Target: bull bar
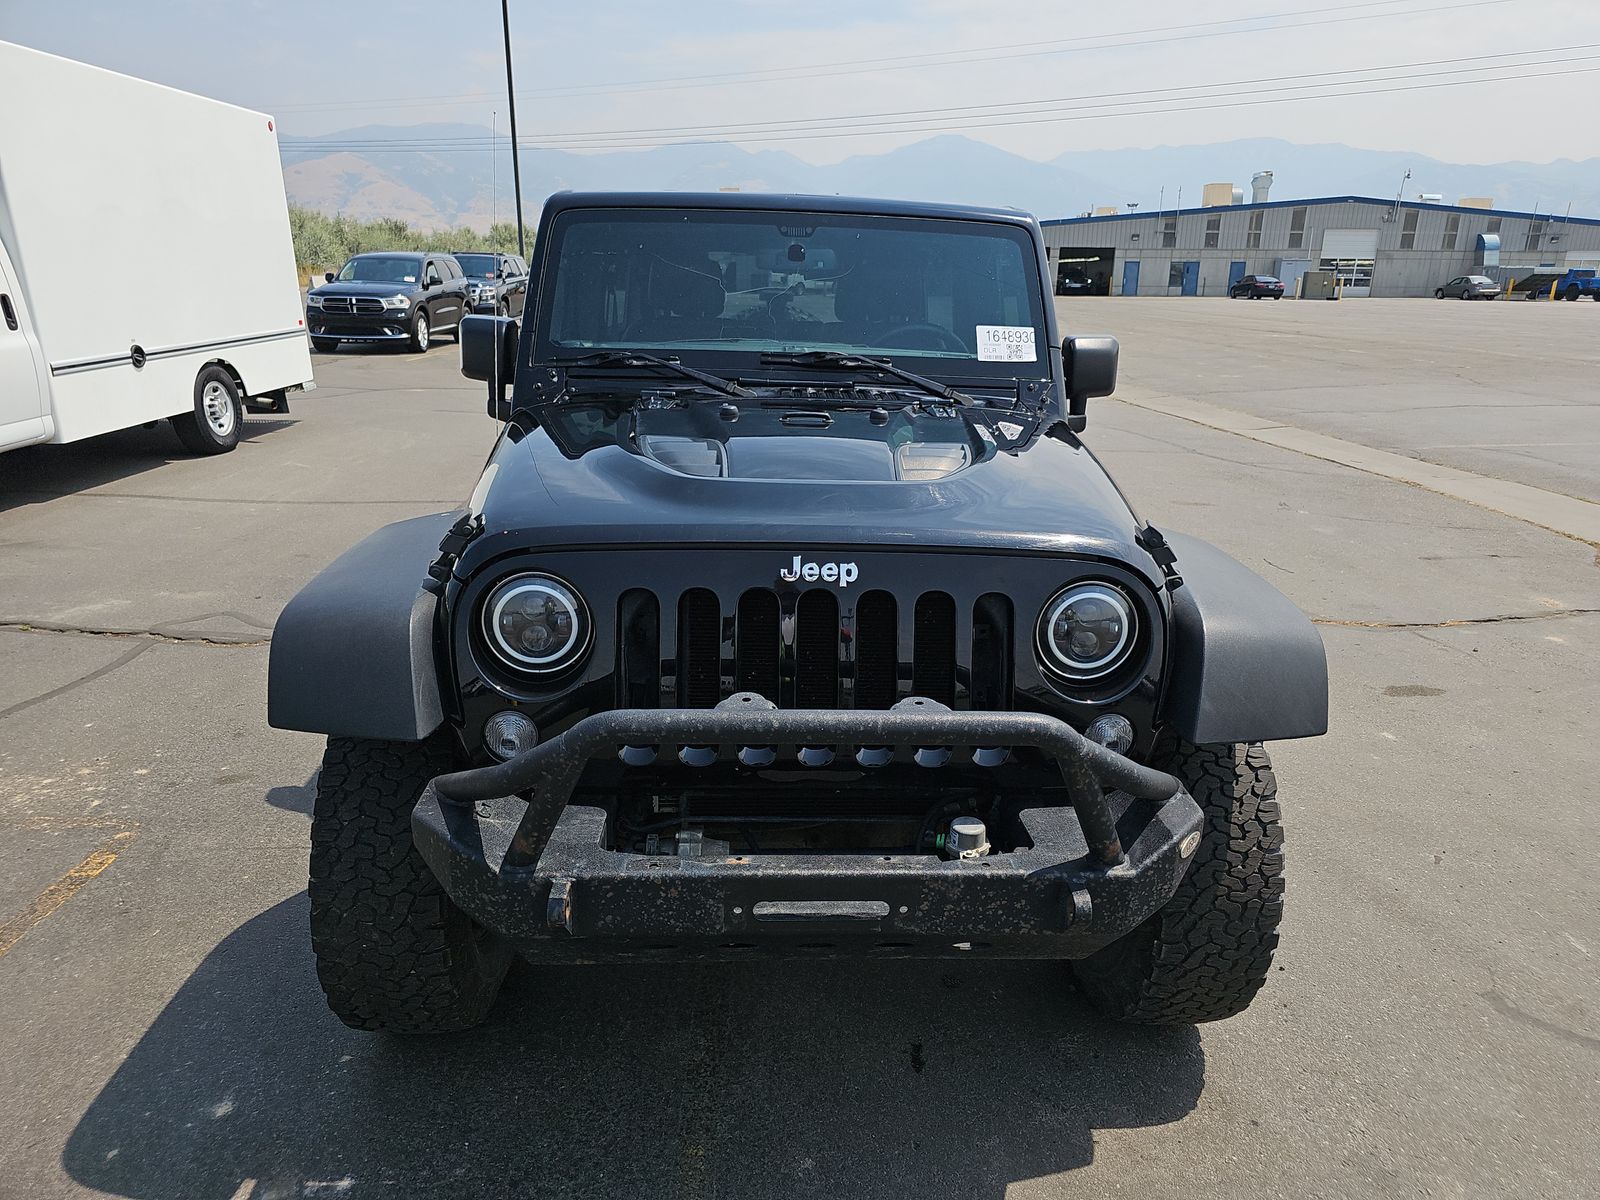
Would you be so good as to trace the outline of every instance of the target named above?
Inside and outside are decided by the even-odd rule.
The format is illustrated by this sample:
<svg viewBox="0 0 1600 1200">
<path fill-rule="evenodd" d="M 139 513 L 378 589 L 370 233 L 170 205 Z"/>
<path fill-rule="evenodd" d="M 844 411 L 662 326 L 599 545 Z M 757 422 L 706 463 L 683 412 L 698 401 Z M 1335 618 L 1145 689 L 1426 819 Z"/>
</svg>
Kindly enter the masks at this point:
<svg viewBox="0 0 1600 1200">
<path fill-rule="evenodd" d="M 1187 870 L 1202 823 L 1202 812 L 1177 779 L 1106 749 L 1054 717 L 1039 713 L 955 711 L 926 698 L 911 698 L 886 711 L 778 709 L 759 695 L 741 692 L 711 709 L 621 709 L 595 714 L 504 763 L 438 776 L 424 790 L 411 818 L 416 846 L 456 904 L 527 954 L 577 959 L 655 950 L 698 958 L 730 950 L 866 948 L 916 954 L 983 948 L 1016 957 L 1082 957 L 1133 928 L 1169 899 Z M 1059 768 L 1069 806 L 1025 808 L 1019 815 L 1029 845 L 978 859 L 948 862 L 925 854 L 829 853 L 677 858 L 626 853 L 605 848 L 605 810 L 572 802 L 581 775 L 593 760 L 630 751 L 711 752 L 702 762 L 735 760 L 751 747 L 773 752 L 771 761 L 803 765 L 805 749 L 884 750 L 906 760 L 932 748 L 948 752 L 940 761 L 996 762 L 998 752 L 1030 747 Z M 752 777 L 752 788 L 783 787 Z"/>
</svg>

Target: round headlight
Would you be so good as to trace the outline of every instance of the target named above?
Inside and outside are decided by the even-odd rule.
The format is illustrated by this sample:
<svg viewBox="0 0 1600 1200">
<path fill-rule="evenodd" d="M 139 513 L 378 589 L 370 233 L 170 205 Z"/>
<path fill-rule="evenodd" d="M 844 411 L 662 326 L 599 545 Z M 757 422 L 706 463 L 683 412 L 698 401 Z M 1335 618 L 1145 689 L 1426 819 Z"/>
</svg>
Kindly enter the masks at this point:
<svg viewBox="0 0 1600 1200">
<path fill-rule="evenodd" d="M 1109 583 L 1087 582 L 1067 588 L 1048 603 L 1040 619 L 1038 640 L 1041 656 L 1048 667 L 1072 681 L 1087 682 L 1106 676 L 1124 663 L 1131 652 L 1137 631 L 1137 609 L 1119 587 Z"/>
<path fill-rule="evenodd" d="M 487 643 L 501 661 L 519 672 L 542 674 L 558 671 L 576 662 L 587 651 L 591 635 L 591 624 L 586 607 L 576 591 L 551 575 L 525 574 L 509 578 L 495 587 L 484 604 L 482 622 Z"/>
</svg>

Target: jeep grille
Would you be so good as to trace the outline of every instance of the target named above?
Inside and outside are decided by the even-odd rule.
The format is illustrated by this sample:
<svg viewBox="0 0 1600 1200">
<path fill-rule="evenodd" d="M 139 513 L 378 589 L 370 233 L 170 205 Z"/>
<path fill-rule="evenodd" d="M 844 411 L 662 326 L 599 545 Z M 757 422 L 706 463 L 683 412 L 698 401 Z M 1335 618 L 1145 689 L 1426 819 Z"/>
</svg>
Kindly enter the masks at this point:
<svg viewBox="0 0 1600 1200">
<path fill-rule="evenodd" d="M 956 708 L 1012 709 L 1013 621 L 1011 603 L 1000 594 L 980 595 L 970 614 L 962 613 L 952 596 L 939 590 L 903 597 L 882 589 L 847 595 L 820 588 L 793 593 L 758 588 L 745 591 L 728 612 L 710 589 L 694 588 L 670 598 L 637 588 L 622 594 L 618 608 L 617 704 L 630 707 L 709 707 L 737 691 L 754 691 L 787 708 L 887 708 L 905 696 L 922 695 Z"/>
</svg>

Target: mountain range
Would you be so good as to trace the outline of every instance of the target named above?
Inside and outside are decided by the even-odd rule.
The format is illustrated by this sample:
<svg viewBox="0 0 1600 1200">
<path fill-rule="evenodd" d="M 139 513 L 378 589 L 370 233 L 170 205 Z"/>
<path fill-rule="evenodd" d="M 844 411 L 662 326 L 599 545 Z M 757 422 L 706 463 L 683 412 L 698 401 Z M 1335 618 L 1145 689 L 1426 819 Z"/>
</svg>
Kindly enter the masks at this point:
<svg viewBox="0 0 1600 1200">
<path fill-rule="evenodd" d="M 1277 139 L 1242 139 L 1212 144 L 1066 152 L 1048 161 L 1036 161 L 960 135 L 941 135 L 880 153 L 859 155 L 816 166 L 785 152 L 711 142 L 589 154 L 527 149 L 522 154 L 524 204 L 530 222 L 547 194 L 557 190 L 740 190 L 862 195 L 1021 207 L 1043 218 L 1071 216 L 1102 206 L 1178 207 L 1198 207 L 1203 184 L 1226 180 L 1247 189 L 1259 169 L 1275 172 L 1272 200 L 1353 194 L 1392 198 L 1403 185 L 1406 198 L 1437 192 L 1450 204 L 1462 196 L 1490 196 L 1498 208 L 1600 216 L 1600 159 L 1470 165 L 1445 162 L 1417 153 L 1360 149 L 1341 144 L 1305 145 Z M 486 153 L 371 148 L 361 154 L 340 150 L 340 145 L 489 138 L 491 130 L 473 125 L 432 124 L 409 126 L 368 126 L 291 142 L 283 150 L 284 174 L 290 202 L 331 214 L 341 212 L 358 218 L 397 217 L 423 229 L 458 226 L 486 229 L 494 215 L 505 221 L 512 206 L 509 155 L 502 153 L 496 167 Z"/>
</svg>

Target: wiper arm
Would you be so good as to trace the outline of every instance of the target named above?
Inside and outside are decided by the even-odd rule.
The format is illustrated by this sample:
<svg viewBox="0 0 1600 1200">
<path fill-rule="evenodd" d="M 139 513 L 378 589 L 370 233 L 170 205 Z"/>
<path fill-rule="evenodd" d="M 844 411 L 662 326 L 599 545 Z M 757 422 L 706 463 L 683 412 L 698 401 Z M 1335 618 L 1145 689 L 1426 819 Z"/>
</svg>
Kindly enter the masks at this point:
<svg viewBox="0 0 1600 1200">
<path fill-rule="evenodd" d="M 956 404 L 973 405 L 977 403 L 971 396 L 934 380 L 899 367 L 891 362 L 857 354 L 832 351 L 811 351 L 788 353 L 763 353 L 761 363 L 830 367 L 842 370 L 877 371 L 917 387 L 927 393 Z"/>
<path fill-rule="evenodd" d="M 602 367 L 613 366 L 632 368 L 655 368 L 667 370 L 696 381 L 724 395 L 750 398 L 756 393 L 720 376 L 688 366 L 673 358 L 664 358 L 633 351 L 610 350 L 574 358 L 550 360 L 553 365 Z"/>
</svg>

